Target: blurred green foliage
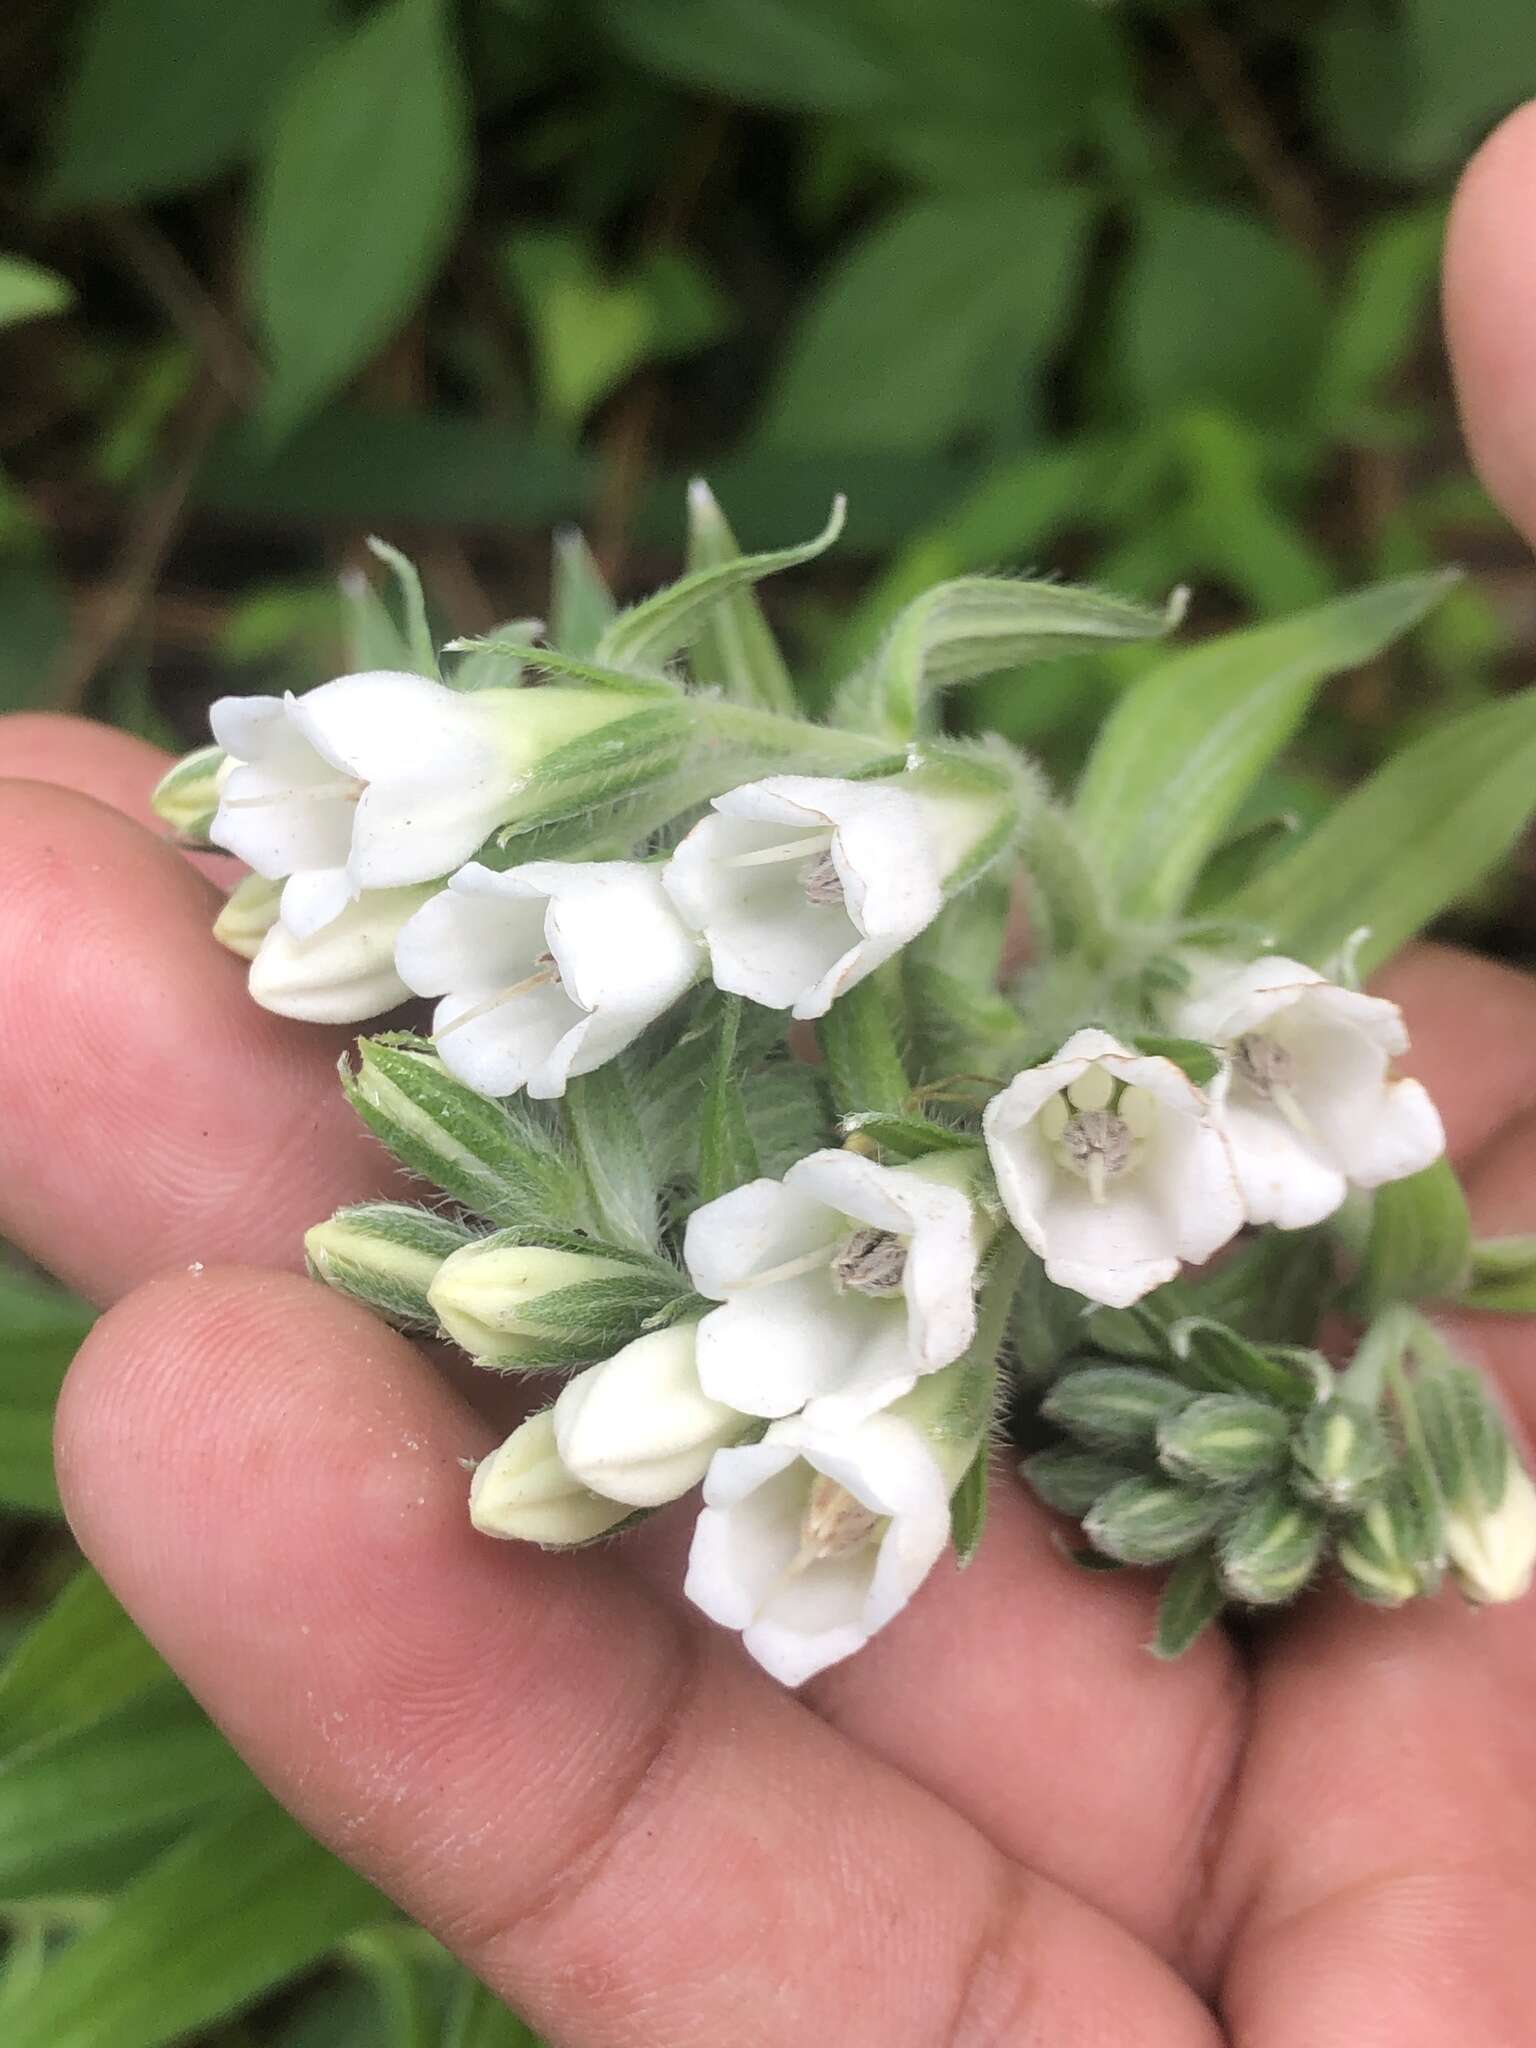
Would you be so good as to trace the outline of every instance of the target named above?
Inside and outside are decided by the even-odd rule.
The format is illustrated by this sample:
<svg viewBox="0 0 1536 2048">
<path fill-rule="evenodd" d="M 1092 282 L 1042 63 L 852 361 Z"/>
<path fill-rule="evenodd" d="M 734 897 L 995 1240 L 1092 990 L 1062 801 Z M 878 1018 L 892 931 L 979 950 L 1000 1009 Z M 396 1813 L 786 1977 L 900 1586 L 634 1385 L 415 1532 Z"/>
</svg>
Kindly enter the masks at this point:
<svg viewBox="0 0 1536 2048">
<path fill-rule="evenodd" d="M 835 489 L 851 496 L 843 549 L 770 599 L 817 688 L 926 583 L 980 567 L 1044 565 L 1149 598 L 1191 581 L 1195 629 L 1315 603 L 1370 578 L 1461 558 L 1475 569 L 1414 641 L 1332 688 L 1237 830 L 1319 817 L 1343 782 L 1523 674 L 1534 630 L 1523 556 L 1463 468 L 1432 319 L 1439 238 L 1453 174 L 1482 131 L 1536 84 L 1536 8 L 1515 0 L 1301 0 L 1289 9 L 1135 0 L 243 0 L 37 0 L 0 22 L 0 707 L 84 706 L 168 742 L 190 741 L 217 690 L 313 682 L 339 654 L 336 576 L 375 529 L 412 547 L 442 626 L 467 631 L 540 609 L 548 525 L 576 519 L 626 595 L 674 569 L 680 481 L 704 469 L 749 547 L 815 529 Z M 50 1406 L 87 1314 L 34 1281 L 0 1278 L 0 2034 L 11 2048 L 147 2048 L 175 2040 L 339 2048 L 517 2048 L 532 2038 L 280 1814 L 66 1546 L 47 1451 Z M 1070 770 L 1135 655 L 983 685 L 971 710 Z M 1480 936 L 1524 954 L 1532 936 L 1506 883 L 1476 905 Z M 1433 808 L 1434 762 L 1406 759 Z"/>
</svg>

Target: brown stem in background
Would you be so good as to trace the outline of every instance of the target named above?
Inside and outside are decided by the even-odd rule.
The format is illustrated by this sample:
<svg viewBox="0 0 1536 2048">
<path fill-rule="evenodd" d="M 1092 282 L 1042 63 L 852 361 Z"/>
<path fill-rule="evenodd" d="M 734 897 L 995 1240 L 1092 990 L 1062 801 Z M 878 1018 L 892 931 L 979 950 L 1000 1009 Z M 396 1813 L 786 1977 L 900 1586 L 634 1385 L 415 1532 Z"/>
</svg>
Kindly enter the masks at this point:
<svg viewBox="0 0 1536 2048">
<path fill-rule="evenodd" d="M 255 396 L 262 380 L 262 367 L 240 330 L 211 295 L 169 238 L 150 219 L 134 213 L 113 212 L 102 215 L 98 224 L 103 235 L 131 273 L 180 333 L 196 347 L 206 371 L 234 404 L 243 405 Z"/>
</svg>

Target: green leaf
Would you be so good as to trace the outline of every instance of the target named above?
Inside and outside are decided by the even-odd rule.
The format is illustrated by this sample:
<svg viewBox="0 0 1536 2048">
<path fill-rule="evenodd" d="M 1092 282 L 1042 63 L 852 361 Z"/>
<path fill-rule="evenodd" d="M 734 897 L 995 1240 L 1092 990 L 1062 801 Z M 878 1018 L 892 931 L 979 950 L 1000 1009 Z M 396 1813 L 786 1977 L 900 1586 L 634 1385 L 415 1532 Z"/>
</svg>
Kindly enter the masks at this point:
<svg viewBox="0 0 1536 2048">
<path fill-rule="evenodd" d="M 1536 1314 L 1536 1236 L 1514 1236 L 1473 1241 L 1471 1248 L 1469 1281 L 1455 1298 L 1458 1306 L 1514 1314 Z"/>
<path fill-rule="evenodd" d="M 92 1312 L 62 1292 L 0 1269 L 0 1505 L 33 1513 L 58 1514 L 59 1504 L 52 1463 L 52 1423 L 54 1406 L 65 1371 L 92 1321 Z"/>
<path fill-rule="evenodd" d="M 74 299 L 73 287 L 62 277 L 26 259 L 9 255 L 0 255 L 0 328 L 66 310 Z"/>
<path fill-rule="evenodd" d="M 282 99 L 255 204 L 252 288 L 256 312 L 270 344 L 274 377 L 262 407 L 262 421 L 274 437 L 288 430 L 349 378 L 393 334 L 430 283 L 456 228 L 468 181 L 464 89 L 448 34 L 445 0 L 391 0 L 308 64 Z"/>
<path fill-rule="evenodd" d="M 343 1936 L 387 1914 L 387 1903 L 362 1879 L 323 1850 L 264 1794 L 238 1799 L 226 1812 L 197 1826 L 114 1898 L 105 1916 L 79 1933 L 45 1968 L 34 1987 L 8 2007 L 6 2048 L 159 2048 L 238 2010 L 313 1964 Z"/>
<path fill-rule="evenodd" d="M 1319 1395 L 1319 1376 L 1301 1360 L 1280 1355 L 1280 1347 L 1261 1348 L 1216 1321 L 1193 1315 L 1173 1324 L 1167 1334 L 1173 1365 L 1186 1384 L 1202 1392 L 1250 1395 L 1292 1410 L 1306 1410 Z"/>
<path fill-rule="evenodd" d="M 1222 916 L 1253 923 L 1265 932 L 1276 949 L 1313 962 L 1333 956 L 1364 928 L 1367 934 L 1356 955 L 1358 972 L 1365 977 L 1447 908 L 1467 894 L 1511 849 L 1536 807 L 1536 690 L 1528 689 L 1479 708 L 1433 730 L 1398 753 L 1350 795 L 1296 847 L 1220 906 Z"/>
<path fill-rule="evenodd" d="M 0 1763 L 0 1900 L 17 1901 L 52 1895 L 91 1894 L 112 1888 L 197 1817 L 248 1791 L 253 1781 L 224 1738 L 176 1682 L 167 1680 L 93 1720 L 43 1736 Z"/>
<path fill-rule="evenodd" d="M 834 1104 L 840 1118 L 872 1112 L 904 1115 L 911 1089 L 892 1020 L 900 1012 L 886 971 L 878 970 L 835 1000 L 816 1028 Z"/>
<path fill-rule="evenodd" d="M 719 1004 L 715 1051 L 709 1072 L 699 1125 L 697 1182 L 700 1202 L 707 1202 L 758 1177 L 759 1166 L 746 1117 L 742 1075 L 736 1058 L 743 1000 L 738 996 L 723 995 Z"/>
<path fill-rule="evenodd" d="M 798 708 L 794 684 L 754 591 L 744 586 L 714 605 L 690 656 L 693 674 L 705 684 L 722 687 L 731 700 L 793 715 Z M 688 489 L 688 571 L 699 572 L 740 559 L 741 549 L 707 482 L 694 478 Z"/>
<path fill-rule="evenodd" d="M 717 606 L 735 593 L 768 576 L 809 562 L 829 548 L 843 531 L 846 501 L 837 497 L 821 534 L 799 546 L 734 558 L 691 573 L 619 615 L 607 626 L 593 653 L 596 663 L 620 669 L 654 670 L 695 641 L 704 630 Z"/>
<path fill-rule="evenodd" d="M 876 1111 L 853 1113 L 842 1120 L 841 1128 L 848 1135 L 858 1134 L 898 1161 L 910 1161 L 941 1151 L 973 1150 L 978 1142 L 976 1137 L 921 1117 Z"/>
<path fill-rule="evenodd" d="M 169 1669 L 136 1628 L 92 1569 L 81 1567 L 0 1668 L 0 1760 L 38 1740 L 92 1722 L 169 1679 Z"/>
<path fill-rule="evenodd" d="M 584 1171 L 600 1236 L 621 1247 L 653 1251 L 658 1235 L 658 1192 L 644 1134 L 621 1062 L 614 1060 L 592 1073 L 576 1077 L 569 1084 L 562 1102 L 563 1124 Z"/>
<path fill-rule="evenodd" d="M 1165 1058 L 1180 1068 L 1197 1087 L 1204 1087 L 1213 1079 L 1221 1064 L 1210 1046 L 1192 1040 L 1149 1034 L 1136 1034 L 1131 1041 L 1136 1051 L 1149 1056 Z"/>
<path fill-rule="evenodd" d="M 1262 771 L 1293 738 L 1320 684 L 1328 677 L 1370 659 L 1423 615 L 1454 579 L 1441 573 L 1397 578 L 1290 619 L 1221 637 L 1175 656 L 1130 687 L 1099 732 L 1077 793 L 1075 813 L 1082 835 L 1094 846 L 1124 911 L 1153 918 L 1178 910 L 1209 853 L 1222 841 L 1244 797 Z M 1222 907 L 1222 915 L 1250 915 L 1242 893 Z M 1284 858 L 1267 872 L 1272 876 L 1288 864 Z"/>
<path fill-rule="evenodd" d="M 278 95 L 301 62 L 317 47 L 334 17 L 332 0 L 234 0 L 210 7 L 206 0 L 96 0 L 85 20 L 77 61 L 65 97 L 46 197 L 53 207 L 127 202 L 179 191 L 202 182 L 242 158 Z"/>
<path fill-rule="evenodd" d="M 0 712 L 49 705 L 55 672 L 68 640 L 70 618 L 67 588 L 52 557 L 43 545 L 27 541 L 0 557 Z M 10 510 L 4 478 L 0 475 L 0 528 Z"/>
<path fill-rule="evenodd" d="M 452 2002 L 442 2038 L 441 2048 L 542 2048 L 538 2038 L 483 1985 L 464 1971 L 460 1977 L 457 1992 Z"/>
<path fill-rule="evenodd" d="M 1349 1305 L 1366 1320 L 1398 1301 L 1439 1301 L 1457 1297 L 1468 1280 L 1471 1256 L 1471 1226 L 1465 1194 L 1454 1169 L 1444 1157 L 1422 1171 L 1379 1188 L 1372 1197 L 1370 1234 Z"/>
<path fill-rule="evenodd" d="M 1166 1662 L 1182 1655 L 1221 1613 L 1227 1601 L 1212 1557 L 1203 1550 L 1183 1559 L 1169 1575 L 1158 1608 L 1155 1634 L 1151 1646 L 1154 1655 Z"/>
<path fill-rule="evenodd" d="M 619 609 L 580 530 L 569 526 L 555 533 L 552 558 L 552 605 L 550 639 L 552 646 L 565 656 L 581 659 L 591 656 Z"/>
<path fill-rule="evenodd" d="M 832 1142 L 832 1118 L 823 1075 L 808 1063 L 789 1058 L 753 1070 L 743 1087 L 748 1132 L 762 1172 L 780 1178 L 795 1161 Z"/>
<path fill-rule="evenodd" d="M 890 79 L 863 35 L 813 0 L 627 0 L 604 0 L 600 15 L 608 35 L 637 62 L 659 72 L 663 78 L 762 105 L 853 110 L 878 102 L 889 91 Z"/>
<path fill-rule="evenodd" d="M 1128 1478 L 1136 1476 L 1131 1464 L 1113 1458 L 1104 1452 L 1065 1447 L 1040 1451 L 1024 1459 L 1020 1467 L 1021 1475 L 1047 1506 L 1081 1521 L 1099 1499 Z"/>
<path fill-rule="evenodd" d="M 1356 248 L 1321 363 L 1316 403 L 1320 417 L 1344 434 L 1358 429 L 1369 408 L 1381 402 L 1388 379 L 1414 351 L 1433 298 L 1445 228 L 1445 207 L 1439 201 L 1390 213 L 1368 225 Z"/>
<path fill-rule="evenodd" d="M 1051 582 L 975 576 L 940 584 L 907 605 L 897 617 L 871 663 L 842 684 L 834 700 L 833 718 L 869 730 L 908 739 L 918 732 L 928 695 L 949 686 L 968 683 L 1024 665 L 1158 637 L 1177 624 L 1183 609 L 1182 595 L 1160 610 L 1089 589 Z"/>
<path fill-rule="evenodd" d="M 984 1533 L 988 1496 L 988 1474 L 991 1444 L 984 1438 L 951 1498 L 950 1505 L 951 1538 L 959 1568 L 964 1569 L 976 1555 Z"/>
<path fill-rule="evenodd" d="M 841 255 L 814 295 L 790 344 L 759 435 L 763 446 L 804 455 L 861 451 L 927 451 L 945 447 L 960 433 L 1013 431 L 1032 403 L 1032 387 L 1074 312 L 1095 219 L 1095 202 L 1083 191 L 1043 188 L 921 201 L 881 221 Z"/>
<path fill-rule="evenodd" d="M 408 670 L 433 680 L 441 680 L 441 672 L 429 623 L 420 575 L 412 561 L 400 551 L 376 536 L 369 536 L 366 543 L 370 552 L 389 569 L 395 581 L 405 621 L 405 644 L 409 657 Z"/>
</svg>

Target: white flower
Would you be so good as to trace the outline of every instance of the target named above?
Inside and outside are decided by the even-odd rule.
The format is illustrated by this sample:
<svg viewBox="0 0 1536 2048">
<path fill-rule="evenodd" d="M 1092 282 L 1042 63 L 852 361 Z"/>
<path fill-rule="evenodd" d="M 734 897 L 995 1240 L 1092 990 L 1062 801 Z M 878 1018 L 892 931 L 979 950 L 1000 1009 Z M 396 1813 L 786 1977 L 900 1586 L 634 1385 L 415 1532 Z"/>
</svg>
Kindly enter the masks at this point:
<svg viewBox="0 0 1536 2048">
<path fill-rule="evenodd" d="M 443 1064 L 465 1084 L 495 1098 L 525 1087 L 534 1098 L 559 1097 L 572 1077 L 592 1072 L 624 1048 L 691 985 L 702 967 L 701 949 L 670 906 L 656 870 L 636 862 L 538 863 L 497 872 L 474 862 L 461 869 L 401 934 L 395 957 L 402 979 L 419 994 L 440 996 L 432 1027 Z"/>
<path fill-rule="evenodd" d="M 687 1597 L 719 1624 L 741 1632 L 745 1648 L 772 1676 L 793 1687 L 858 1650 L 905 1606 L 942 1553 L 949 1538 L 948 1486 L 922 1431 L 896 1414 L 876 1414 L 847 1429 L 822 1429 L 803 1416 L 775 1423 L 758 1443 L 717 1451 L 704 1481 L 704 1506 L 694 1535 L 685 1584 Z"/>
<path fill-rule="evenodd" d="M 1096 1301 L 1123 1308 L 1176 1275 L 1182 1261 L 1203 1261 L 1236 1233 L 1245 1217 L 1228 1151 L 1198 1089 L 1170 1059 L 1135 1054 L 1102 1030 L 1087 1028 L 1074 1033 L 1051 1061 L 1022 1072 L 988 1104 L 984 1120 L 987 1143 L 1003 1203 L 1020 1236 L 1044 1260 L 1047 1277 Z"/>
<path fill-rule="evenodd" d="M 1512 1451 L 1508 1458 L 1508 1480 L 1503 1498 L 1496 1509 L 1479 1512 L 1453 1511 L 1446 1515 L 1444 1530 L 1446 1548 L 1457 1582 L 1468 1598 L 1481 1603 L 1500 1603 L 1518 1600 L 1528 1591 L 1536 1568 L 1536 1488 Z"/>
<path fill-rule="evenodd" d="M 227 697 L 213 704 L 209 722 L 231 760 L 208 838 L 269 879 L 288 878 L 282 900 L 283 921 L 297 938 L 307 938 L 333 919 L 361 890 L 398 887 L 444 876 L 469 858 L 501 822 L 532 768 L 551 748 L 633 708 L 619 693 L 554 689 L 498 690 L 462 694 L 421 676 L 378 670 L 341 677 L 298 697 Z"/>
<path fill-rule="evenodd" d="M 433 891 L 420 887 L 366 892 L 310 937 L 297 937 L 282 921 L 273 922 L 253 954 L 248 981 L 249 993 L 259 1005 L 279 1015 L 309 1022 L 332 1024 L 356 1022 L 377 1016 L 407 1000 L 410 992 L 395 970 L 395 942 L 403 925 Z"/>
<path fill-rule="evenodd" d="M 975 1170 L 971 1155 L 947 1155 L 961 1164 L 891 1168 L 847 1151 L 826 1150 L 799 1162 L 779 1182 L 761 1178 L 700 1207 L 688 1221 L 683 1251 L 697 1291 L 725 1305 L 705 1316 L 698 1329 L 698 1374 L 708 1396 L 746 1414 L 783 1418 L 813 1401 L 817 1420 L 847 1419 L 883 1405 L 963 1353 L 974 1335 L 976 1270 L 987 1227 L 961 1182 Z"/>
<path fill-rule="evenodd" d="M 602 1363 L 576 1376 L 564 1388 L 552 1409 L 557 1450 L 566 1469 L 596 1493 L 640 1507 L 655 1507 L 679 1497 L 701 1481 L 715 1451 L 738 1440 L 747 1424 L 741 1414 L 707 1397 L 700 1386 L 695 1359 L 695 1325 L 681 1325 L 644 1334 Z"/>
<path fill-rule="evenodd" d="M 913 793 L 896 778 L 868 782 L 781 775 L 736 789 L 713 799 L 713 811 L 683 839 L 664 872 L 665 885 L 685 919 L 709 947 L 713 978 L 720 988 L 805 1019 L 823 1016 L 836 998 L 877 968 L 926 927 L 944 905 L 944 880 L 977 836 L 976 803 Z"/>
<path fill-rule="evenodd" d="M 617 1527 L 634 1512 L 629 1506 L 595 1495 L 568 1472 L 560 1460 L 555 1440 L 552 1408 L 531 1417 L 474 1469 L 469 1501 L 472 1526 L 487 1536 L 528 1541 L 553 1549 L 585 1543 Z"/>
<path fill-rule="evenodd" d="M 1179 1009 L 1177 1029 L 1220 1048 L 1227 1064 L 1211 1090 L 1214 1113 L 1229 1142 L 1250 1221 L 1294 1228 L 1315 1224 L 1338 1208 L 1350 1184 L 1369 1189 L 1419 1171 L 1444 1152 L 1444 1132 L 1436 1109 L 1420 1082 L 1389 1077 L 1390 1060 L 1409 1043 L 1397 1005 L 1334 985 L 1298 961 L 1272 956 L 1231 971 L 1213 971 Z"/>
</svg>

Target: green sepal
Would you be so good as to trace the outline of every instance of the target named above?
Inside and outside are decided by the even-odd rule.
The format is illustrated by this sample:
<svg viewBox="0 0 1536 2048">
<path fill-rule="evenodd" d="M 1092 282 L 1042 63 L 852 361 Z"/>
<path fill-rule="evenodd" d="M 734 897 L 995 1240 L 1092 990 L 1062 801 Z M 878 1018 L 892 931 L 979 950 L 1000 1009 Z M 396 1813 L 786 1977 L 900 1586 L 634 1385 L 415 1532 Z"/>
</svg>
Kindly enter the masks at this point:
<svg viewBox="0 0 1536 2048">
<path fill-rule="evenodd" d="M 369 551 L 391 571 L 398 589 L 405 621 L 404 642 L 411 670 L 433 680 L 441 680 L 441 673 L 428 619 L 420 576 L 413 563 L 400 551 L 376 536 L 369 536 L 366 541 Z"/>
<path fill-rule="evenodd" d="M 1168 1332 L 1171 1368 L 1190 1386 L 1201 1391 L 1250 1395 L 1296 1411 L 1309 1407 L 1324 1389 L 1329 1370 L 1321 1355 L 1279 1346 L 1260 1347 L 1224 1325 L 1204 1317 L 1187 1317 L 1172 1325 Z"/>
<path fill-rule="evenodd" d="M 731 700 L 791 715 L 798 709 L 793 681 L 753 588 L 744 585 L 713 603 L 690 657 L 692 672 L 705 685 L 721 688 Z M 687 567 L 693 573 L 718 568 L 742 558 L 736 538 L 710 488 L 701 478 L 692 480 L 687 493 L 688 526 Z"/>
<path fill-rule="evenodd" d="M 1269 1488 L 1224 1529 L 1219 1546 L 1219 1567 L 1222 1584 L 1230 1596 L 1252 1606 L 1281 1605 L 1295 1596 L 1310 1579 L 1320 1560 L 1326 1535 L 1326 1520 L 1320 1507 L 1301 1499 L 1283 1482 Z"/>
<path fill-rule="evenodd" d="M 1126 1479 L 1138 1476 L 1133 1466 L 1102 1452 L 1061 1447 L 1035 1452 L 1020 1462 L 1019 1473 L 1045 1505 L 1081 1521 L 1096 1503 Z"/>
<path fill-rule="evenodd" d="M 1440 1579 L 1440 1519 L 1437 1511 L 1426 1513 L 1423 1497 L 1401 1468 L 1389 1475 L 1380 1494 L 1338 1527 L 1334 1541 L 1335 1560 L 1352 1591 L 1371 1604 L 1392 1608 L 1435 1588 Z"/>
<path fill-rule="evenodd" d="M 705 1313 L 716 1304 L 696 1295 L 682 1274 L 659 1263 L 636 1266 L 631 1275 L 600 1277 L 555 1290 L 518 1305 L 519 1337 L 526 1335 L 533 1355 L 513 1360 L 483 1360 L 491 1369 L 519 1373 L 557 1369 L 604 1360 L 644 1333 Z"/>
<path fill-rule="evenodd" d="M 1151 1449 L 1165 1420 L 1181 1411 L 1192 1400 L 1190 1390 L 1165 1373 L 1131 1366 L 1091 1366 L 1068 1371 L 1051 1385 L 1040 1404 L 1041 1415 L 1081 1443 L 1097 1448 L 1118 1450 Z"/>
<path fill-rule="evenodd" d="M 1393 1449 L 1377 1416 L 1361 1404 L 1339 1395 L 1318 1403 L 1301 1419 L 1292 1445 L 1293 1483 L 1299 1491 L 1332 1510 L 1353 1509 L 1377 1490 L 1384 1481 L 1394 1461 Z"/>
<path fill-rule="evenodd" d="M 516 665 L 517 669 L 559 678 L 563 682 L 610 690 L 632 697 L 673 699 L 681 695 L 679 683 L 664 674 L 620 669 L 540 644 L 528 635 L 516 635 L 503 628 L 491 636 L 463 636 L 447 643 L 444 652 L 499 657 Z"/>
<path fill-rule="evenodd" d="M 989 1444 L 984 1438 L 950 1498 L 951 1538 L 959 1568 L 964 1569 L 976 1555 L 984 1533 L 988 1496 Z"/>
<path fill-rule="evenodd" d="M 449 687 L 470 695 L 484 689 L 512 689 L 524 685 L 526 665 L 516 650 L 533 644 L 544 628 L 541 620 L 521 618 L 504 622 L 482 638 L 450 641 L 441 651 L 463 655 L 443 677 Z"/>
<path fill-rule="evenodd" d="M 938 1152 L 975 1150 L 980 1141 L 975 1134 L 963 1132 L 922 1117 L 882 1111 L 863 1111 L 847 1115 L 840 1120 L 839 1129 L 845 1138 L 856 1137 L 898 1161 L 912 1161 Z"/>
<path fill-rule="evenodd" d="M 1367 1320 L 1394 1302 L 1455 1299 L 1466 1286 L 1471 1266 L 1471 1225 L 1464 1191 L 1450 1160 L 1442 1158 L 1422 1171 L 1380 1187 L 1372 1198 L 1370 1230 L 1360 1269 L 1349 1295 L 1349 1308 Z"/>
<path fill-rule="evenodd" d="M 550 640 L 564 654 L 579 658 L 590 656 L 617 613 L 617 605 L 582 533 L 574 526 L 556 530 L 552 551 Z"/>
<path fill-rule="evenodd" d="M 1520 1315 L 1536 1313 L 1536 1236 L 1510 1236 L 1475 1240 L 1470 1247 L 1469 1273 L 1464 1285 L 1454 1298 L 1457 1307 Z"/>
<path fill-rule="evenodd" d="M 515 803 L 514 813 L 492 837 L 490 845 L 502 847 L 534 828 L 593 813 L 668 779 L 682 764 L 694 736 L 687 708 L 680 696 L 665 700 L 647 700 L 636 712 L 621 716 L 551 750 L 530 773 Z"/>
<path fill-rule="evenodd" d="M 1452 1513 L 1473 1517 L 1494 1512 L 1503 1501 L 1509 1478 L 1511 1450 L 1507 1429 L 1476 1371 L 1448 1360 L 1413 1376 L 1412 1401 L 1419 1438 L 1446 1508 Z"/>
<path fill-rule="evenodd" d="M 1158 1606 L 1154 1636 L 1149 1647 L 1158 1659 L 1171 1662 L 1184 1654 L 1211 1623 L 1219 1617 L 1228 1602 L 1212 1555 L 1203 1549 L 1187 1556 L 1176 1565 L 1166 1581 Z"/>
<path fill-rule="evenodd" d="M 444 1260 L 480 1234 L 455 1219 L 412 1203 L 374 1202 L 340 1208 L 329 1221 L 311 1229 L 304 1240 L 309 1273 L 332 1288 L 362 1302 L 401 1328 L 434 1331 L 438 1321 L 426 1296 Z"/>
<path fill-rule="evenodd" d="M 1095 1504 L 1083 1521 L 1084 1531 L 1095 1550 L 1129 1565 L 1156 1565 L 1171 1562 L 1199 1548 L 1215 1530 L 1225 1509 L 1220 1493 L 1186 1488 L 1169 1479 L 1141 1475 L 1122 1481 Z"/>
<path fill-rule="evenodd" d="M 210 843 L 206 835 L 216 815 L 219 802 L 218 778 L 228 756 L 220 746 L 212 745 L 194 750 L 180 759 L 164 774 L 151 793 L 150 804 L 157 817 L 173 831 L 179 843 L 191 847 L 207 847 Z"/>
<path fill-rule="evenodd" d="M 1241 1486 L 1271 1475 L 1284 1467 L 1289 1453 L 1293 1415 L 1269 1402 L 1248 1395 L 1210 1394 L 1199 1396 L 1160 1423 L 1157 1434 L 1159 1463 L 1174 1477 L 1215 1486 Z"/>
</svg>

